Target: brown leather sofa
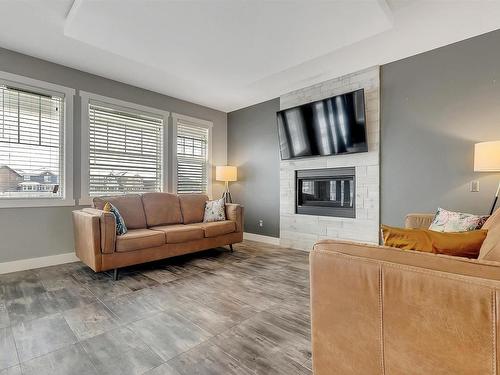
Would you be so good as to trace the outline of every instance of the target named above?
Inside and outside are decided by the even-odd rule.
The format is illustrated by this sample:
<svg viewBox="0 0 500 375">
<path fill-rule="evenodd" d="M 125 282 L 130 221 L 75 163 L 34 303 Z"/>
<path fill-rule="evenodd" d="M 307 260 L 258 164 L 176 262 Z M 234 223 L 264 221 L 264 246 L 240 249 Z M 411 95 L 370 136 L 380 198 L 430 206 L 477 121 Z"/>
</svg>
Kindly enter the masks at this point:
<svg viewBox="0 0 500 375">
<path fill-rule="evenodd" d="M 209 198 L 203 194 L 185 194 L 179 195 L 167 193 L 146 193 L 141 195 L 133 194 L 118 196 L 93 198 L 93 207 L 73 211 L 73 215 L 76 256 L 96 272 L 114 269 L 116 278 L 118 268 L 147 262 L 226 245 L 231 245 L 243 241 L 243 207 L 237 204 L 226 204 L 226 221 L 203 223 L 205 203 Z M 128 232 L 123 235 L 116 235 L 116 223 L 113 215 L 102 210 L 106 201 L 117 207 L 124 219 Z"/>
<path fill-rule="evenodd" d="M 395 249 L 387 247 L 327 240 L 317 243 L 310 255 L 313 369 L 315 375 L 369 374 L 414 375 L 462 374 L 473 375 L 499 374 L 500 365 L 500 246 L 500 210 L 487 221 L 488 233 L 478 260 Z M 409 227 L 428 227 L 433 215 L 410 215 L 405 223 Z"/>
</svg>

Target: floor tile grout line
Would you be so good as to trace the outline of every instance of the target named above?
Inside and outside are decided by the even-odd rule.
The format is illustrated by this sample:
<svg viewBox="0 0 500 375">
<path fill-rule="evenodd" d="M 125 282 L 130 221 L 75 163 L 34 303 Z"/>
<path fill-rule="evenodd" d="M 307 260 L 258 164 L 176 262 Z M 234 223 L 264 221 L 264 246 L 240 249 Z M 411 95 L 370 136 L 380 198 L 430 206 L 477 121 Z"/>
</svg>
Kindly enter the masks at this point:
<svg viewBox="0 0 500 375">
<path fill-rule="evenodd" d="M 89 360 L 91 364 L 95 370 L 95 373 L 100 375 L 97 367 L 93 360 L 91 355 L 87 352 L 84 346 L 79 342 L 76 344 L 74 345 L 79 345 L 84 352 L 87 357 Z"/>
<path fill-rule="evenodd" d="M 129 327 L 125 327 L 130 331 L 134 334 L 134 335 L 138 337 L 138 339 L 142 342 L 148 347 L 150 351 L 159 357 L 162 363 L 159 365 L 155 367 L 149 369 L 142 373 L 143 374 L 144 374 L 155 369 L 155 368 L 159 367 L 168 362 L 168 360 L 164 360 L 160 354 L 155 351 L 153 347 L 152 347 L 139 336 L 134 330 Z"/>
<path fill-rule="evenodd" d="M 131 322 L 120 325 L 102 333 L 98 335 L 80 340 L 77 335 L 73 332 L 77 338 L 78 344 L 84 341 L 89 340 L 100 335 L 108 333 L 112 331 L 125 328 L 140 339 L 143 344 L 147 346 L 152 352 L 161 358 L 161 356 L 148 344 L 142 340 L 132 328 L 125 325 L 125 324 L 129 325 L 135 322 L 146 319 L 151 318 L 161 313 L 167 313 L 169 312 L 159 306 L 156 306 L 160 309 L 158 312 L 148 317 L 140 318 Z M 211 340 L 214 336 L 214 334 L 210 333 L 190 319 L 185 317 L 183 317 L 191 323 L 209 335 L 207 339 L 202 341 L 201 343 L 190 349 L 185 351 L 186 352 L 206 342 Z M 127 296 L 133 293 L 138 292 L 142 290 L 149 289 L 156 287 L 157 286 L 147 287 L 137 291 L 132 291 L 132 292 L 117 296 L 114 298 L 119 298 L 123 296 Z M 106 304 L 98 296 L 94 295 L 99 302 L 101 303 L 119 320 L 118 316 L 112 312 Z M 251 317 L 236 323 L 224 331 L 225 332 L 230 329 L 243 322 L 251 318 Z M 162 364 L 164 364 L 183 353 L 181 353 L 169 359 L 164 361 L 162 360 Z M 207 273 L 211 270 L 204 270 L 196 274 Z M 178 280 L 187 277 L 187 276 L 175 279 Z M 82 346 L 86 353 L 88 354 L 84 346 Z M 210 307 L 204 305 L 208 308 Z M 150 369 L 146 371 L 153 370 Z M 186 297 L 190 299 L 190 297 Z"/>
<path fill-rule="evenodd" d="M 195 325 L 199 328 L 206 332 L 211 336 L 198 344 L 189 349 L 186 350 L 165 361 L 164 363 L 167 363 L 183 354 L 187 353 L 195 349 L 201 345 L 206 343 L 212 340 L 216 337 L 232 329 L 236 326 L 241 324 L 248 320 L 252 319 L 254 317 L 252 316 L 236 323 L 230 327 L 229 327 L 223 331 L 217 334 L 212 334 L 208 332 L 194 322 L 188 318 L 185 318 Z M 223 349 L 214 343 L 214 345 L 218 346 L 222 351 Z M 165 313 L 167 312 L 162 309 L 161 311 Z M 256 312 L 259 313 L 266 310 L 261 310 L 263 311 Z M 159 353 L 157 353 L 152 349 L 157 355 Z M 238 361 L 239 362 L 240 361 L 234 358 L 232 358 Z"/>
<path fill-rule="evenodd" d="M 14 343 L 15 348 L 16 352 L 17 359 L 18 361 L 17 365 L 21 366 L 21 360 L 18 348 L 18 345 L 15 338 L 14 333 L 12 329 L 12 327 L 9 327 L 10 332 L 12 339 L 12 340 Z"/>
<path fill-rule="evenodd" d="M 180 356 L 196 349 L 200 346 L 214 340 L 216 338 L 231 330 L 237 326 L 242 324 L 247 321 L 255 318 L 255 315 L 254 315 L 239 322 L 227 329 L 209 338 L 189 349 L 167 360 L 165 363 L 169 362 Z M 231 354 L 226 352 L 223 348 L 218 345 L 217 343 L 213 342 L 213 345 L 217 346 L 221 350 L 227 355 L 233 359 L 237 362 L 242 366 L 251 372 L 253 372 L 252 369 L 248 368 L 240 359 L 235 357 Z M 302 363 L 294 362 L 298 365 L 302 367 L 306 370 L 311 371 L 302 364 L 309 360 L 307 359 Z M 256 315 L 265 312 L 272 313 L 268 310 L 273 308 L 274 306 L 264 310 L 258 311 Z M 280 328 L 273 324 L 276 328 Z M 282 350 L 278 349 L 280 352 Z M 285 354 L 287 353 L 282 353 Z"/>
<path fill-rule="evenodd" d="M 106 375 L 104 374 L 100 374 L 96 364 L 94 361 L 94 360 L 90 354 L 86 349 L 84 345 L 80 344 L 82 343 L 80 342 L 77 343 L 81 345 L 82 349 L 85 353 L 89 359 L 93 367 L 96 371 L 96 374 L 102 375 Z"/>
<path fill-rule="evenodd" d="M 108 306 L 106 302 L 122 297 L 128 296 L 134 293 L 166 285 L 173 282 L 179 281 L 191 276 L 195 276 L 203 274 L 209 274 L 222 278 L 227 277 L 219 271 L 231 271 L 232 266 L 240 267 L 247 263 L 258 265 L 258 263 L 266 259 L 269 255 L 262 256 L 254 251 L 250 251 L 244 248 L 241 254 L 247 254 L 248 257 L 233 259 L 231 261 L 225 262 L 219 267 L 204 267 L 194 264 L 192 266 L 197 268 L 199 272 L 191 272 L 185 275 L 175 275 L 178 277 L 163 283 L 159 282 L 143 274 L 139 270 L 130 273 L 140 275 L 157 283 L 157 285 L 148 285 L 142 288 L 135 290 L 129 287 L 130 291 L 113 297 L 109 299 L 104 298 L 103 294 L 98 295 L 91 289 L 89 284 L 72 277 L 77 283 L 77 285 L 81 287 L 92 295 L 97 302 L 104 305 L 105 309 L 118 324 L 117 326 L 106 332 L 109 332 L 115 329 L 125 328 L 129 331 L 135 333 L 128 325 L 132 324 L 140 320 L 147 319 L 155 315 L 162 313 L 170 313 L 165 307 L 155 306 L 158 310 L 157 312 L 143 316 L 122 323 L 118 315 Z M 185 317 L 189 322 L 208 334 L 208 337 L 199 344 L 161 363 L 167 363 L 177 357 L 204 344 L 233 329 L 237 326 L 253 318 L 255 314 L 244 319 L 235 321 L 234 324 L 229 325 L 219 332 L 215 334 L 207 331 L 192 319 Z M 240 285 L 249 293 L 259 292 L 259 287 L 258 283 L 268 282 L 262 279 L 262 275 L 252 275 L 257 285 Z M 256 314 L 267 312 L 274 316 L 279 317 L 277 313 L 272 311 L 280 303 L 276 300 L 273 305 L 256 312 Z M 212 308 L 208 301 L 199 301 L 204 307 L 216 313 L 216 309 Z M 82 342 L 91 338 L 80 340 L 75 333 L 71 328 L 71 330 L 78 341 L 70 345 L 81 345 Z M 72 309 L 59 309 L 55 314 L 59 314 L 65 318 L 65 322 L 69 325 L 64 315 L 64 312 Z M 286 312 L 294 310 L 288 305 L 282 305 Z M 279 281 L 285 287 L 290 284 L 284 279 Z M 308 358 L 301 363 L 294 362 L 301 366 L 308 361 Z M 157 354 L 148 344 L 144 343 L 153 353 Z M 244 366 L 238 359 L 227 353 L 227 355 L 236 360 Z M 302 267 L 296 267 L 297 272 L 304 271 Z M 16 348 L 19 364 L 21 366 L 18 349 Z M 50 292 L 45 284 L 42 284 L 46 292 Z M 280 297 L 276 297 L 271 294 L 271 299 L 281 299 Z M 8 311 L 7 311 L 10 327 L 12 327 Z M 47 355 L 62 348 L 43 354 Z M 302 294 L 301 287 L 296 292 Z M 269 323 L 277 328 L 281 328 L 273 323 Z M 246 304 L 243 298 L 240 302 Z M 222 350 L 220 346 L 214 343 L 218 348 Z M 194 300 L 192 296 L 187 298 Z M 289 290 L 288 292 L 293 292 L 293 290 Z M 188 264 L 188 267 L 192 265 Z M 88 305 L 86 304 L 81 307 Z"/>
<path fill-rule="evenodd" d="M 212 340 L 225 333 L 229 331 L 235 327 L 244 323 L 249 320 L 253 319 L 257 314 L 261 313 L 270 309 L 269 307 L 268 309 L 257 311 L 255 315 L 244 319 L 243 320 L 236 323 L 230 327 L 229 327 L 223 331 L 216 334 L 212 334 L 211 337 L 203 341 L 202 343 L 198 344 L 192 348 L 189 349 L 169 359 L 167 362 L 183 354 L 188 352 L 205 343 Z M 190 321 L 196 325 L 196 323 L 195 323 L 190 320 Z M 219 346 L 214 343 L 214 345 L 218 346 L 221 349 Z M 189 321 L 189 318 L 185 318 L 188 319 Z"/>
<path fill-rule="evenodd" d="M 22 371 L 21 364 L 19 363 L 2 369 L 0 369 L 0 373 L 4 371 L 10 370 L 16 367 L 19 367 L 20 371 L 21 369 L 21 373 L 22 375 Z"/>
<path fill-rule="evenodd" d="M 23 319 L 17 322 L 13 323 L 8 310 L 6 302 L 4 301 L 6 307 L 6 311 L 8 315 L 9 319 L 9 326 L 11 327 L 16 326 L 20 324 L 25 323 L 39 319 L 49 316 L 54 315 L 58 313 L 62 313 L 66 311 L 72 309 L 59 309 L 59 306 L 55 312 L 44 315 L 39 317 L 35 317 L 28 319 Z M 89 289 L 87 287 L 71 276 L 71 278 L 75 280 L 78 284 L 89 292 L 97 299 L 97 296 Z M 52 292 L 54 291 L 47 290 L 45 286 L 43 286 L 43 281 L 41 281 L 44 291 L 40 293 L 36 294 L 36 296 L 38 296 L 44 294 L 49 294 L 47 293 Z M 55 289 L 57 290 L 66 289 L 64 288 L 58 288 L 60 289 Z M 39 277 L 35 272 L 34 273 L 35 276 Z M 17 297 L 20 298 L 27 298 L 25 297 Z M 23 272 L 25 271 L 21 271 L 19 272 Z M 36 269 L 39 270 L 41 269 Z"/>
<path fill-rule="evenodd" d="M 90 357 L 81 344 L 81 341 L 76 341 L 76 342 L 69 344 L 63 346 L 54 350 L 48 352 L 31 358 L 25 361 L 20 361 L 18 365 L 20 366 L 22 373 L 24 373 L 23 366 L 23 364 L 25 364 L 29 362 L 49 355 L 61 350 L 69 348 L 73 346 L 77 346 L 78 345 L 84 350 L 87 357 L 91 362 L 94 368 L 96 369 L 96 373 L 99 374 L 99 373 L 95 367 L 95 366 Z M 10 366 L 13 367 L 15 366 Z"/>
<path fill-rule="evenodd" d="M 79 341 L 75 341 L 75 342 L 68 344 L 64 345 L 60 347 L 50 351 L 43 354 L 37 355 L 24 361 L 21 361 L 20 357 L 19 359 L 19 363 L 20 367 L 21 365 L 33 360 L 40 358 L 58 351 L 64 349 L 68 347 L 70 347 L 79 343 Z M 76 336 L 75 334 L 75 338 L 77 338 Z"/>
<path fill-rule="evenodd" d="M 51 314 L 47 315 L 40 318 L 36 318 L 25 322 L 24 321 L 17 324 L 23 324 L 34 320 L 47 318 L 52 316 L 59 315 L 63 318 L 73 334 L 77 340 L 74 343 L 68 344 L 61 347 L 28 359 L 25 361 L 21 361 L 17 347 L 17 344 L 14 336 L 12 332 L 12 327 L 5 327 L 11 329 L 12 336 L 14 343 L 16 347 L 16 352 L 18 359 L 18 363 L 7 368 L 14 367 L 18 365 L 20 366 L 24 363 L 40 358 L 58 351 L 68 347 L 76 345 L 93 338 L 110 332 L 116 330 L 122 329 L 124 328 L 130 331 L 135 335 L 138 335 L 131 328 L 124 325 L 119 325 L 101 333 L 97 335 L 81 339 L 78 336 L 73 330 L 62 313 L 63 312 L 58 312 Z M 166 311 L 160 309 L 157 313 L 145 318 L 140 318 L 134 321 L 135 322 L 145 319 L 150 318 L 161 313 L 166 313 Z M 141 339 L 141 341 L 157 355 L 158 355 L 150 346 Z M 191 323 L 196 324 L 190 320 L 189 320 Z M 213 335 L 206 331 L 205 332 L 211 335 Z M 208 341 L 211 337 L 207 339 Z"/>
</svg>

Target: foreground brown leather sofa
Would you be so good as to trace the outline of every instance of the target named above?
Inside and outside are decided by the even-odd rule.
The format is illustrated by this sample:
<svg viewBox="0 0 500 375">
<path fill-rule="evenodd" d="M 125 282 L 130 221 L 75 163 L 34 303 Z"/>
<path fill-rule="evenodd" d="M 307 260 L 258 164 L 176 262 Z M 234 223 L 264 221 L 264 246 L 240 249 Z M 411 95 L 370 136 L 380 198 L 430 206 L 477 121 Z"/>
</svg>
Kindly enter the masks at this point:
<svg viewBox="0 0 500 375">
<path fill-rule="evenodd" d="M 96 272 L 115 269 L 115 279 L 118 268 L 147 262 L 226 245 L 230 246 L 243 240 L 243 207 L 237 204 L 226 204 L 226 221 L 203 223 L 205 203 L 209 198 L 203 194 L 185 194 L 179 195 L 167 193 L 147 193 L 118 196 L 94 198 L 92 208 L 73 211 L 73 215 L 76 256 Z M 116 235 L 116 226 L 114 216 L 102 210 L 106 201 L 117 207 L 124 219 L 128 232 L 123 235 Z"/>
<path fill-rule="evenodd" d="M 441 375 L 448 374 L 487 375 L 500 373 L 500 262 L 470 259 L 395 249 L 387 247 L 326 240 L 316 244 L 310 255 L 313 369 L 315 375 L 367 374 L 372 375 Z M 405 224 L 410 227 L 428 227 L 433 215 L 411 215 Z M 488 230 L 487 240 L 500 241 L 500 223 Z"/>
</svg>

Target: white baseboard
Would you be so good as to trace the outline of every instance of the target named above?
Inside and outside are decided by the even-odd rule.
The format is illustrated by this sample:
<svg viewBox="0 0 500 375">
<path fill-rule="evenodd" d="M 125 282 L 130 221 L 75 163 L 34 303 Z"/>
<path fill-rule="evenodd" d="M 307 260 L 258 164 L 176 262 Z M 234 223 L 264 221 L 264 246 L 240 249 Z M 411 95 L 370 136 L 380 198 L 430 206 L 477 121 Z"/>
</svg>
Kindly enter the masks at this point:
<svg viewBox="0 0 500 375">
<path fill-rule="evenodd" d="M 0 263 L 0 274 L 2 274 L 26 270 L 39 268 L 61 264 L 67 263 L 74 262 L 79 260 L 74 252 L 66 253 L 55 255 L 35 258 L 25 259 L 7 262 Z"/>
<path fill-rule="evenodd" d="M 252 233 L 244 232 L 243 234 L 243 238 L 248 240 L 266 243 L 279 246 L 280 242 L 279 238 L 261 235 Z"/>
</svg>

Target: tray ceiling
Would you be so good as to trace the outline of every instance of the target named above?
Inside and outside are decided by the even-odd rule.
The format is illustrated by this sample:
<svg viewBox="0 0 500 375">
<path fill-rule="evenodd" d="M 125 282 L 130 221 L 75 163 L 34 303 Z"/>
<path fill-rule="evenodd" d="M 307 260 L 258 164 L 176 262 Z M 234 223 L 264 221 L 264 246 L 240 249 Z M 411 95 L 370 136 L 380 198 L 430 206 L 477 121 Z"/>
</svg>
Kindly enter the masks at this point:
<svg viewBox="0 0 500 375">
<path fill-rule="evenodd" d="M 347 1 L 244 1 L 224 0 L 220 1 L 82 0 L 53 0 L 49 1 L 17 0 L 0 1 L 0 11 L 3 15 L 0 27 L 0 46 L 116 80 L 225 111 L 229 111 L 269 99 L 298 88 L 371 66 L 396 60 L 496 29 L 500 26 L 500 2 L 438 1 L 385 1 L 381 0 Z"/>
</svg>

